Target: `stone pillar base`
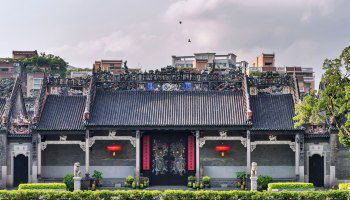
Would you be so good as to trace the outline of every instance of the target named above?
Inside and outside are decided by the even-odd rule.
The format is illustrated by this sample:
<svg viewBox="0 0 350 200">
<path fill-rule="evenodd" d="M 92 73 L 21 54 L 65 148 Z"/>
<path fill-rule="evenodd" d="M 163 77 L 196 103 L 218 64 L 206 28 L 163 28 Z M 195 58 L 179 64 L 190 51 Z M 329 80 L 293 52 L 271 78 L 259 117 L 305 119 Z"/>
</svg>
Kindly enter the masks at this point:
<svg viewBox="0 0 350 200">
<path fill-rule="evenodd" d="M 37 183 L 38 182 L 38 178 L 37 171 L 38 171 L 37 166 L 33 165 L 32 168 L 32 183 Z"/>
<path fill-rule="evenodd" d="M 1 169 L 1 175 L 2 175 L 1 177 L 0 188 L 6 188 L 7 178 L 7 166 L 2 166 Z"/>
<path fill-rule="evenodd" d="M 255 177 L 250 177 L 251 183 L 251 189 L 249 190 L 253 191 L 257 191 L 257 181 L 258 177 L 254 176 Z"/>
<path fill-rule="evenodd" d="M 74 191 L 81 190 L 81 182 L 82 178 L 80 177 L 73 177 L 74 183 Z"/>
</svg>

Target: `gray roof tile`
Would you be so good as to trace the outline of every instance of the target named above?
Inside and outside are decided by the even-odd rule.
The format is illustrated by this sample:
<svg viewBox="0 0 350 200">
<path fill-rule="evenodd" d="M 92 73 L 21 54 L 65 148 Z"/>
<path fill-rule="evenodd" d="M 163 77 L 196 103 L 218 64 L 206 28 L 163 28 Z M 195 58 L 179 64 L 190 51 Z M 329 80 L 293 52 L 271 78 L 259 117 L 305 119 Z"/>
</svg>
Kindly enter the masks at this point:
<svg viewBox="0 0 350 200">
<path fill-rule="evenodd" d="M 98 89 L 90 115 L 89 125 L 94 126 L 141 126 L 145 127 L 164 126 L 226 126 L 247 125 L 246 115 L 244 111 L 244 99 L 242 92 L 222 91 L 194 91 L 190 92 L 168 91 L 157 92 L 151 91 L 126 91 L 106 92 Z"/>
<path fill-rule="evenodd" d="M 266 94 L 261 94 L 257 95 L 250 96 L 250 101 L 253 114 L 253 130 L 294 130 L 294 123 L 293 119 L 294 113 L 294 103 L 293 98 L 291 94 L 280 94 L 276 95 Z"/>
<path fill-rule="evenodd" d="M 83 114 L 86 98 L 85 96 L 69 96 L 49 95 L 44 106 L 38 125 L 37 130 L 83 130 L 85 129 L 83 121 Z"/>
<path fill-rule="evenodd" d="M 4 98 L 0 98 L 0 118 L 4 112 L 5 107 L 6 103 L 6 99 Z"/>
</svg>

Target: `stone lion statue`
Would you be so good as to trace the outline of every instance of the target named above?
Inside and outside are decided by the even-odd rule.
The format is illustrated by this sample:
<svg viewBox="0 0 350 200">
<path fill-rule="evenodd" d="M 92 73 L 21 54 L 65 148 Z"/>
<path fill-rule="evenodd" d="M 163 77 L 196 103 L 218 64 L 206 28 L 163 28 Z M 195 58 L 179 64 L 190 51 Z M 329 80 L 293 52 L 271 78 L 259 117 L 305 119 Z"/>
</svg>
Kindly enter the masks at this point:
<svg viewBox="0 0 350 200">
<path fill-rule="evenodd" d="M 81 163 L 78 162 L 74 163 L 74 170 L 73 168 L 74 172 L 73 170 L 74 177 L 81 177 L 80 164 Z"/>
<path fill-rule="evenodd" d="M 256 176 L 257 164 L 256 162 L 252 162 L 251 169 L 251 176 L 254 177 Z"/>
</svg>

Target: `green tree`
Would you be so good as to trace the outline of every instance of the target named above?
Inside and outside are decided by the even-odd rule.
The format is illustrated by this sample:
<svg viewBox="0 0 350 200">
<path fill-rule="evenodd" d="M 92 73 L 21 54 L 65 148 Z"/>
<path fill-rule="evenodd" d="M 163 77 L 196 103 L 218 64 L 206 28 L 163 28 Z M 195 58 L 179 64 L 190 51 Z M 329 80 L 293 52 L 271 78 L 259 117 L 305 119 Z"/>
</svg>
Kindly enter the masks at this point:
<svg viewBox="0 0 350 200">
<path fill-rule="evenodd" d="M 41 53 L 40 55 L 37 55 L 33 57 L 27 58 L 18 59 L 8 58 L 0 58 L 0 62 L 13 63 L 20 63 L 23 68 L 28 72 L 45 72 L 50 74 L 51 75 L 60 75 L 61 77 L 65 77 L 66 75 L 67 68 L 68 64 L 63 58 L 50 54 Z"/>
<path fill-rule="evenodd" d="M 47 71 L 45 71 L 51 75 L 55 75 L 57 74 L 61 76 L 61 77 L 65 77 L 66 75 L 67 67 L 68 63 L 63 59 L 61 57 L 50 54 L 41 53 L 40 55 L 29 58 L 18 60 L 18 62 L 22 63 L 23 67 L 24 65 L 28 71 L 29 71 L 35 72 L 40 71 L 47 69 Z"/>
<path fill-rule="evenodd" d="M 320 89 L 318 93 L 314 92 L 304 98 L 302 102 L 296 105 L 295 127 L 300 127 L 307 123 L 314 124 L 324 122 L 327 118 L 337 128 L 340 142 L 346 146 L 350 145 L 350 82 L 349 78 L 350 58 L 350 46 L 345 48 L 339 57 L 335 59 L 325 59 L 323 66 L 324 73 L 320 83 Z"/>
</svg>

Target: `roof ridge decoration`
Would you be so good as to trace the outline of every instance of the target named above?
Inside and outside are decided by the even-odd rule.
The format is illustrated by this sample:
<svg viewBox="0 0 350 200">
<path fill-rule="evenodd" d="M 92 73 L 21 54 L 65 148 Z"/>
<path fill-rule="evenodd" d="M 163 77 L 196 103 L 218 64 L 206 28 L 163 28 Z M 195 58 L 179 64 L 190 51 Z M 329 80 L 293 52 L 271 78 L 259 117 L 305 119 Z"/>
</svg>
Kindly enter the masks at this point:
<svg viewBox="0 0 350 200">
<path fill-rule="evenodd" d="M 249 93 L 250 95 L 265 94 L 291 94 L 296 95 L 296 92 L 298 92 L 297 88 L 295 86 L 296 83 L 294 78 L 291 76 L 287 74 L 281 74 L 269 72 L 265 73 L 264 73 L 259 76 L 247 77 L 247 80 L 249 88 Z"/>
<path fill-rule="evenodd" d="M 243 75 L 241 70 L 228 70 L 225 72 L 216 72 L 210 73 L 206 71 L 202 72 L 186 69 L 180 69 L 169 66 L 160 70 L 150 70 L 147 72 L 129 72 L 129 73 L 113 75 L 107 72 L 100 72 L 96 73 L 96 87 L 105 89 L 106 90 L 125 90 L 148 91 L 208 91 L 217 90 L 221 91 L 226 90 L 234 91 L 236 90 L 240 91 L 242 88 Z"/>
<path fill-rule="evenodd" d="M 91 78 L 91 79 L 88 92 L 85 106 L 83 116 L 84 123 L 86 124 L 89 118 L 90 113 L 92 104 L 93 104 L 96 93 L 95 75 L 94 74 Z"/>
<path fill-rule="evenodd" d="M 10 94 L 9 98 L 7 98 L 5 107 L 4 112 L 2 118 L 2 122 L 4 126 L 8 126 L 8 121 L 9 123 L 11 113 L 15 98 L 16 98 L 15 94 L 16 94 L 18 86 L 20 86 L 20 76 L 16 77 L 13 87 Z"/>
<path fill-rule="evenodd" d="M 48 88 L 48 81 L 46 77 L 43 80 L 39 95 L 35 102 L 33 118 L 32 119 L 33 124 L 36 125 L 40 119 L 41 113 L 46 102 L 47 96 L 49 95 Z"/>
<path fill-rule="evenodd" d="M 243 81 L 243 86 L 242 84 L 244 95 L 244 99 L 243 99 L 244 101 L 245 109 L 247 117 L 248 124 L 249 123 L 253 122 L 252 121 L 252 117 L 253 113 L 250 106 L 250 102 L 249 87 L 247 80 L 247 76 L 245 74 Z"/>
<path fill-rule="evenodd" d="M 31 125 L 27 112 L 22 91 L 21 76 L 17 76 L 15 80 L 15 83 L 10 96 L 7 100 L 4 113 L 2 117 L 2 122 L 6 129 L 11 131 L 9 132 L 12 134 L 26 134 L 30 133 L 31 128 L 30 125 Z"/>
</svg>

